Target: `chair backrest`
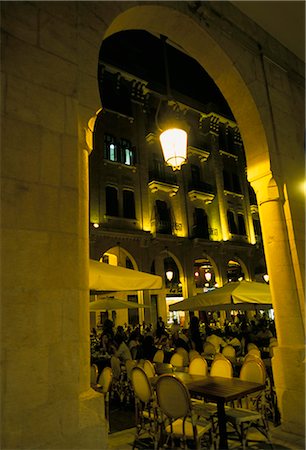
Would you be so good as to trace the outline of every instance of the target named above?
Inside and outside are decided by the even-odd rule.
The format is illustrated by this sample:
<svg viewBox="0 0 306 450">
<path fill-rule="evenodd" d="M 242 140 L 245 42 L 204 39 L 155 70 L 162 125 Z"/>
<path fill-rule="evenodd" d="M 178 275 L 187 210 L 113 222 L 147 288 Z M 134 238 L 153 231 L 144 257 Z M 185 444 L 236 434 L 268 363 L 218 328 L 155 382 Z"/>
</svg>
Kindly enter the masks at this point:
<svg viewBox="0 0 306 450">
<path fill-rule="evenodd" d="M 221 340 L 219 337 L 214 334 L 213 334 L 211 335 L 210 335 L 206 338 L 206 342 L 213 344 L 216 350 L 216 352 L 219 352 L 220 350 L 220 342 L 222 342 L 222 338 Z"/>
<path fill-rule="evenodd" d="M 263 370 L 266 376 L 266 367 L 264 361 L 260 358 L 255 355 L 248 355 L 250 354 L 246 355 L 245 360 L 244 358 L 244 363 L 245 363 L 250 360 L 256 361 L 257 363 L 261 365 Z"/>
<path fill-rule="evenodd" d="M 208 342 L 206 341 L 203 346 L 203 355 L 210 355 L 212 356 L 216 354 L 216 347 L 210 342 Z"/>
<path fill-rule="evenodd" d="M 190 363 L 188 369 L 188 373 L 194 375 L 200 375 L 207 376 L 208 372 L 208 366 L 206 361 L 203 357 L 199 356 L 194 358 L 193 358 Z"/>
<path fill-rule="evenodd" d="M 119 358 L 115 356 L 112 356 L 111 359 L 110 364 L 111 362 L 111 366 L 113 373 L 113 377 L 115 380 L 119 380 L 120 379 L 121 369 L 121 364 Z"/>
<path fill-rule="evenodd" d="M 137 365 L 137 361 L 135 360 L 126 360 L 125 364 L 127 376 L 128 380 L 130 380 L 131 371 L 133 367 L 135 367 Z"/>
<path fill-rule="evenodd" d="M 233 368 L 231 363 L 228 359 L 224 358 L 216 359 L 215 358 L 211 365 L 210 374 L 211 376 L 215 376 L 228 378 L 232 378 L 233 374 Z"/>
<path fill-rule="evenodd" d="M 143 369 L 146 374 L 148 378 L 151 378 L 155 376 L 156 374 L 155 368 L 154 367 L 150 360 L 145 360 L 143 365 Z"/>
<path fill-rule="evenodd" d="M 226 357 L 221 353 L 216 353 L 214 356 L 214 360 L 221 359 L 226 359 Z"/>
<path fill-rule="evenodd" d="M 258 349 L 258 346 L 257 345 L 253 343 L 249 343 L 247 346 L 247 350 L 248 352 L 252 349 L 254 349 L 252 348 Z"/>
<path fill-rule="evenodd" d="M 248 354 L 251 354 L 256 356 L 260 358 L 261 357 L 261 353 L 259 349 L 257 348 L 251 348 L 248 352 Z"/>
<path fill-rule="evenodd" d="M 164 351 L 162 349 L 158 349 L 154 355 L 153 360 L 153 362 L 160 362 L 160 363 L 164 362 Z"/>
<path fill-rule="evenodd" d="M 143 368 L 136 366 L 132 369 L 131 374 L 131 381 L 134 393 L 137 398 L 144 403 L 148 403 L 153 397 L 153 392 L 152 387 L 148 378 Z"/>
<path fill-rule="evenodd" d="M 266 372 L 265 367 L 263 362 L 261 363 L 259 358 L 255 359 L 250 359 L 244 362 L 241 368 L 239 378 L 246 381 L 249 381 L 262 384 L 265 384 L 266 378 Z"/>
<path fill-rule="evenodd" d="M 91 386 L 96 386 L 97 382 L 98 374 L 98 368 L 96 364 L 92 364 L 91 367 L 90 376 L 90 380 Z"/>
<path fill-rule="evenodd" d="M 188 351 L 184 348 L 182 347 L 178 347 L 175 351 L 183 356 L 183 366 L 188 366 L 189 362 L 189 356 Z"/>
<path fill-rule="evenodd" d="M 191 363 L 192 359 L 194 359 L 196 357 L 200 356 L 200 353 L 197 351 L 193 349 L 192 348 L 189 352 L 189 360 Z"/>
<path fill-rule="evenodd" d="M 189 392 L 185 384 L 180 380 L 174 376 L 169 374 L 166 374 L 159 376 L 156 385 L 156 389 L 157 401 L 160 408 L 162 412 L 169 418 L 174 420 L 180 418 L 186 417 L 190 413 L 191 409 L 191 405 Z"/>
<path fill-rule="evenodd" d="M 235 348 L 231 345 L 227 345 L 223 348 L 222 353 L 223 355 L 232 362 L 235 362 L 236 360 L 236 352 Z"/>
<path fill-rule="evenodd" d="M 170 364 L 174 366 L 175 367 L 183 367 L 184 360 L 182 355 L 179 353 L 175 352 L 172 356 L 170 360 Z"/>
<path fill-rule="evenodd" d="M 101 373 L 98 380 L 98 385 L 99 385 L 102 392 L 102 393 L 106 394 L 109 390 L 112 382 L 113 377 L 113 373 L 111 368 L 109 367 L 104 367 L 104 368 Z"/>
</svg>

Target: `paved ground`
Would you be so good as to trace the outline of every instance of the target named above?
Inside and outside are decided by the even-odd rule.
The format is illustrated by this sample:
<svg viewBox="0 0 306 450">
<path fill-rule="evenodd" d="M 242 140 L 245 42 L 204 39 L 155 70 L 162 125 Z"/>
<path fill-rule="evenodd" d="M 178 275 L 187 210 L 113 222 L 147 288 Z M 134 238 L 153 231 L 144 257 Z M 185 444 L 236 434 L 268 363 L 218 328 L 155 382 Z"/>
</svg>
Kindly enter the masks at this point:
<svg viewBox="0 0 306 450">
<path fill-rule="evenodd" d="M 131 450 L 133 445 L 135 433 L 135 428 L 132 428 L 109 435 L 109 443 L 108 450 Z M 305 445 L 303 440 L 296 437 L 290 436 L 290 441 L 286 440 L 289 436 L 280 436 L 281 433 L 277 433 L 277 438 L 274 434 L 274 431 L 271 425 L 271 431 L 273 447 L 273 450 L 305 450 Z M 270 445 L 266 442 L 264 437 L 257 431 L 253 432 L 251 437 L 260 441 L 256 443 L 249 443 L 248 447 L 251 450 L 266 450 L 271 449 Z M 238 441 L 229 441 L 230 449 L 238 450 L 242 448 Z M 149 448 L 147 447 L 137 447 L 140 448 Z"/>
</svg>

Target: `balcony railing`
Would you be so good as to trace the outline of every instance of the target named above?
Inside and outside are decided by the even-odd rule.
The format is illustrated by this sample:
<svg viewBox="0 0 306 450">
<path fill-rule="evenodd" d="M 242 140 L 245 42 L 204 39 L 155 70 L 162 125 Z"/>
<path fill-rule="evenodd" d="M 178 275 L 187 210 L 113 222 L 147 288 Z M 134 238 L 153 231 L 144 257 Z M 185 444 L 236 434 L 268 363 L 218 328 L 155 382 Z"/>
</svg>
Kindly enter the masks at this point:
<svg viewBox="0 0 306 450">
<path fill-rule="evenodd" d="M 205 182 L 200 181 L 196 182 L 192 181 L 188 183 L 188 191 L 193 191 L 193 190 L 206 193 L 213 194 L 214 194 L 214 189 L 212 185 Z"/>
<path fill-rule="evenodd" d="M 157 181 L 173 185 L 177 184 L 176 174 L 172 173 L 161 172 L 157 170 L 150 170 L 149 173 L 149 182 L 153 181 Z"/>
</svg>

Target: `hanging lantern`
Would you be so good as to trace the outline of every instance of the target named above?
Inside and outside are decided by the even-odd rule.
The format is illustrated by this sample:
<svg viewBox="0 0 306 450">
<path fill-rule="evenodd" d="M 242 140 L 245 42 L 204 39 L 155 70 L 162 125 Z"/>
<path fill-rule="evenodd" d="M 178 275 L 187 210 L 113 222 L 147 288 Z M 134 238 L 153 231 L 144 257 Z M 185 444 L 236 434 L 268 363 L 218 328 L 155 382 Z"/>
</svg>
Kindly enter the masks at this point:
<svg viewBox="0 0 306 450">
<path fill-rule="evenodd" d="M 204 276 L 207 281 L 210 282 L 212 277 L 212 276 L 211 272 L 205 272 Z"/>
<path fill-rule="evenodd" d="M 165 161 L 169 165 L 175 170 L 179 170 L 181 167 L 181 165 L 185 163 L 187 158 L 187 133 L 182 129 L 175 128 L 171 128 L 166 130 L 162 132 L 160 136 L 160 140 Z"/>
<path fill-rule="evenodd" d="M 174 275 L 173 271 L 169 269 L 169 270 L 166 271 L 166 277 L 168 281 L 171 281 L 173 279 L 173 275 Z"/>
</svg>

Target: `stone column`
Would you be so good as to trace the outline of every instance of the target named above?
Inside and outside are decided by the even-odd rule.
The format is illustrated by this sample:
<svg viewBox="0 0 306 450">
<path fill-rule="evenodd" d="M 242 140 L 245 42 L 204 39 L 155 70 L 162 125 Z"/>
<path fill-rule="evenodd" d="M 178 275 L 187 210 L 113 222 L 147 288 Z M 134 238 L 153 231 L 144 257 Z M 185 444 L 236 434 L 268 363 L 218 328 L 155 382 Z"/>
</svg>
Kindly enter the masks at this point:
<svg viewBox="0 0 306 450">
<path fill-rule="evenodd" d="M 269 175 L 251 183 L 257 195 L 267 267 L 270 278 L 270 285 L 275 316 L 275 320 L 278 344 L 274 351 L 274 355 L 272 359 L 272 366 L 278 401 L 278 405 L 281 413 L 281 427 L 283 431 L 303 435 L 305 427 L 304 404 L 305 400 L 304 335 L 303 322 L 297 292 L 297 288 L 294 273 L 282 200 L 279 189 L 274 179 Z"/>
</svg>

